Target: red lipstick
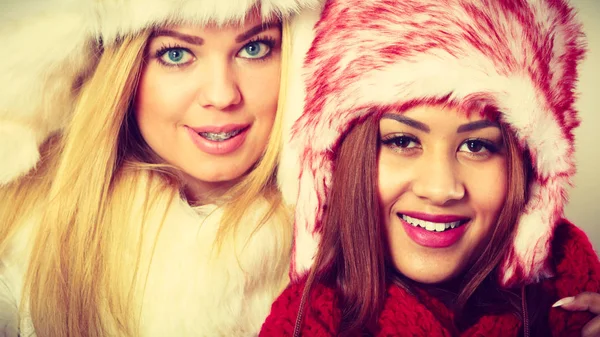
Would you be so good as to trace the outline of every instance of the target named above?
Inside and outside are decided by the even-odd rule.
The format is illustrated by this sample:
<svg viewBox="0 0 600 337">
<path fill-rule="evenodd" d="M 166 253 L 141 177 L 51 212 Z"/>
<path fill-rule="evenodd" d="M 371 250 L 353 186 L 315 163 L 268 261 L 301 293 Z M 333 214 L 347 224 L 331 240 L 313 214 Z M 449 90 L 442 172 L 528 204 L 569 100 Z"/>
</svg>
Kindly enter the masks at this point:
<svg viewBox="0 0 600 337">
<path fill-rule="evenodd" d="M 413 212 L 409 212 L 405 213 L 398 213 L 397 215 L 407 236 L 414 242 L 421 246 L 431 248 L 444 248 L 452 246 L 462 238 L 468 227 L 470 218 L 462 216 L 452 215 L 436 215 Z M 402 214 L 415 219 L 436 223 L 450 223 L 460 221 L 461 223 L 458 227 L 452 228 L 448 228 L 440 232 L 433 230 L 428 230 L 422 226 L 422 223 L 416 225 L 408 222 L 402 218 Z"/>
</svg>

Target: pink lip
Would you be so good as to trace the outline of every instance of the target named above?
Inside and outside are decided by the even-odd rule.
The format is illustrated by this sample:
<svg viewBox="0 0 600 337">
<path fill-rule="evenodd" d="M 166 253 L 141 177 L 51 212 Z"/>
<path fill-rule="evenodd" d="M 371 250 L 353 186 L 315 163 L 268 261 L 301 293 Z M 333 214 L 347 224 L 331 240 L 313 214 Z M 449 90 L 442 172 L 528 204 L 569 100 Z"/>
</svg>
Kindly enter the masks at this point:
<svg viewBox="0 0 600 337">
<path fill-rule="evenodd" d="M 246 125 L 244 129 L 244 126 L 237 125 L 236 127 L 231 127 L 235 125 L 226 125 L 221 127 L 205 127 L 197 128 L 185 127 L 193 143 L 202 151 L 208 154 L 215 155 L 227 155 L 237 150 L 243 145 L 251 126 Z M 211 132 L 215 133 L 220 132 L 228 132 L 243 129 L 240 133 L 235 136 L 224 141 L 220 141 L 218 142 L 209 140 L 199 135 L 198 132 Z M 204 130 L 200 131 L 196 132 L 196 130 Z"/>
<path fill-rule="evenodd" d="M 228 125 L 214 126 L 191 127 L 187 127 L 192 130 L 196 133 L 204 132 L 217 133 L 226 132 L 230 132 L 247 128 L 251 125 L 249 124 L 226 124 Z"/>
<path fill-rule="evenodd" d="M 419 226 L 414 226 L 407 222 L 398 215 L 399 220 L 402 224 L 405 231 L 411 240 L 421 246 L 431 248 L 444 248 L 452 246 L 462 238 L 469 224 L 470 223 L 463 224 L 453 229 L 449 229 L 442 232 L 429 231 Z M 419 213 L 401 213 L 414 218 L 434 222 L 450 222 L 467 220 L 469 218 L 451 215 L 430 215 Z"/>
</svg>

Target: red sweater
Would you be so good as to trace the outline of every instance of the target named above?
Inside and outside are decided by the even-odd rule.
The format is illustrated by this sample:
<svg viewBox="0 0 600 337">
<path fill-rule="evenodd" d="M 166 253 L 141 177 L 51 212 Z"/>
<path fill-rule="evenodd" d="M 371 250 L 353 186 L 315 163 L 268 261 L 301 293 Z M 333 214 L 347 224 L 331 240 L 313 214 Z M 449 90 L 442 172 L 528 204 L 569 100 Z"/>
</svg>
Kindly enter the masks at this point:
<svg viewBox="0 0 600 337">
<path fill-rule="evenodd" d="M 501 337 L 518 336 L 522 328 L 522 322 L 513 314 L 491 315 L 482 317 L 472 326 L 460 334 L 453 323 L 453 314 L 445 305 L 431 296 L 426 296 L 424 292 L 419 293 L 425 297 L 418 299 L 396 286 L 388 286 L 384 307 L 379 317 L 376 336 L 478 336 L 485 337 L 496 336 Z M 576 295 L 584 291 L 600 292 L 600 263 L 586 235 L 572 224 L 565 222 L 556 228 L 553 243 L 553 257 L 555 262 L 556 276 L 543 282 L 541 287 L 553 297 L 552 302 L 564 297 Z M 313 286 L 310 300 L 305 308 L 301 335 L 305 337 L 314 336 L 322 337 L 335 336 L 340 320 L 340 311 L 336 304 L 336 294 L 334 289 L 319 284 Z M 304 285 L 303 282 L 288 287 L 273 304 L 272 309 L 263 326 L 259 336 L 292 336 Z M 550 308 L 548 325 L 555 337 L 580 336 L 581 329 L 593 316 L 587 312 L 569 312 L 559 308 Z"/>
</svg>

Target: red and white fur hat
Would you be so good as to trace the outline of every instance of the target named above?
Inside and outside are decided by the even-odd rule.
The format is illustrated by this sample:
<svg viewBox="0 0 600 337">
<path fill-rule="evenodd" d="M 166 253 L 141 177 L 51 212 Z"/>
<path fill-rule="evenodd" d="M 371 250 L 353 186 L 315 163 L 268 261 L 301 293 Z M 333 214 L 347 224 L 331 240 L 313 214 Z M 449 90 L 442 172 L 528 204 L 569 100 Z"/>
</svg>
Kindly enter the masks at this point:
<svg viewBox="0 0 600 337">
<path fill-rule="evenodd" d="M 222 25 L 243 20 L 251 9 L 257 9 L 265 20 L 271 18 L 287 19 L 307 9 L 318 6 L 320 0 L 86 0 L 4 0 L 0 5 L 0 45 L 7 51 L 0 54 L 0 186 L 8 183 L 23 175 L 36 165 L 39 159 L 39 145 L 45 141 L 49 135 L 63 128 L 69 123 L 75 102 L 78 98 L 82 84 L 95 69 L 101 47 L 112 45 L 121 38 L 155 26 L 185 23 L 204 25 L 208 23 Z"/>
<path fill-rule="evenodd" d="M 529 187 L 529 198 L 520 218 L 511 251 L 501 265 L 500 281 L 505 286 L 529 283 L 551 276 L 552 271 L 548 262 L 550 244 L 555 225 L 562 215 L 571 178 L 575 172 L 573 130 L 579 123 L 574 105 L 574 88 L 577 76 L 577 65 L 584 53 L 582 30 L 571 7 L 563 0 L 329 0 L 321 13 L 317 10 L 296 20 L 294 47 L 295 59 L 292 63 L 290 93 L 284 125 L 289 130 L 279 171 L 279 180 L 287 203 L 296 204 L 293 257 L 290 270 L 293 280 L 303 276 L 311 266 L 318 246 L 324 209 L 331 184 L 333 154 L 343 134 L 378 106 L 397 106 L 405 103 L 436 101 L 442 98 L 460 104 L 476 97 L 485 99 L 501 112 L 500 119 L 511 127 L 520 142 L 531 154 L 534 178 Z"/>
</svg>

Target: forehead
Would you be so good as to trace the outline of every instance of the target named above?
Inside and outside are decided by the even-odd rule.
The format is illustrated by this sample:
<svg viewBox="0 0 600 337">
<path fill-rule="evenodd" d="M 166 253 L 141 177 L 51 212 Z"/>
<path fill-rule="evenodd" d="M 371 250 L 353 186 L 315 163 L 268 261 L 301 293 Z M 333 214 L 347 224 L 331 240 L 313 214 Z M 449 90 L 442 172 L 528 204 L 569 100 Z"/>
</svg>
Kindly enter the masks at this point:
<svg viewBox="0 0 600 337">
<path fill-rule="evenodd" d="M 187 23 L 164 25 L 157 30 L 166 29 L 171 30 L 186 34 L 203 35 L 207 35 L 240 34 L 258 26 L 263 26 L 267 29 L 280 27 L 280 20 L 274 20 L 262 21 L 260 14 L 256 11 L 252 11 L 241 21 L 230 22 L 221 25 L 214 23 L 203 24 L 191 23 Z"/>
</svg>

